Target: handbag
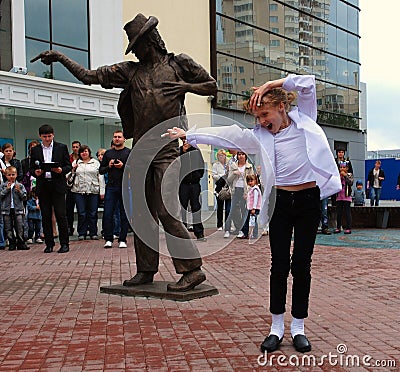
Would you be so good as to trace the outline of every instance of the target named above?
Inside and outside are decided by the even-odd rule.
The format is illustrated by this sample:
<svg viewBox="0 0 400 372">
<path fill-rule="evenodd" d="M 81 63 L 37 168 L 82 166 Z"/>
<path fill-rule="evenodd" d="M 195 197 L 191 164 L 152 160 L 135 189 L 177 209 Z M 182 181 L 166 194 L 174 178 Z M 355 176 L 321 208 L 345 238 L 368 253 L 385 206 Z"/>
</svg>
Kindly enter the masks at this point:
<svg viewBox="0 0 400 372">
<path fill-rule="evenodd" d="M 217 197 L 221 200 L 227 200 L 231 199 L 231 193 L 230 189 L 228 185 L 225 185 L 219 192 Z"/>
<path fill-rule="evenodd" d="M 75 180 L 76 176 L 76 172 L 70 172 L 67 177 L 66 183 L 68 188 L 71 189 L 74 185 Z"/>
</svg>

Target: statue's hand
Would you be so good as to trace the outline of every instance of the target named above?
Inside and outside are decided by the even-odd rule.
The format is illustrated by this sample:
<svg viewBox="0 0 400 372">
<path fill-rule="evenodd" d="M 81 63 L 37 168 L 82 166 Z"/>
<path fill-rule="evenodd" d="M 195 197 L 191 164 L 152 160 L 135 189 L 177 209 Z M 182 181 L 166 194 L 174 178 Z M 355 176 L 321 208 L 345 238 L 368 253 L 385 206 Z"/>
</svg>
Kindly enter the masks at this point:
<svg viewBox="0 0 400 372">
<path fill-rule="evenodd" d="M 57 62 L 59 59 L 60 53 L 57 51 L 49 50 L 41 53 L 29 61 L 32 63 L 40 59 L 43 64 L 49 65 L 54 62 Z"/>
<path fill-rule="evenodd" d="M 163 83 L 164 87 L 163 86 L 162 90 L 163 95 L 171 95 L 178 96 L 183 95 L 188 92 L 190 91 L 190 84 L 185 82 L 165 82 Z"/>
</svg>

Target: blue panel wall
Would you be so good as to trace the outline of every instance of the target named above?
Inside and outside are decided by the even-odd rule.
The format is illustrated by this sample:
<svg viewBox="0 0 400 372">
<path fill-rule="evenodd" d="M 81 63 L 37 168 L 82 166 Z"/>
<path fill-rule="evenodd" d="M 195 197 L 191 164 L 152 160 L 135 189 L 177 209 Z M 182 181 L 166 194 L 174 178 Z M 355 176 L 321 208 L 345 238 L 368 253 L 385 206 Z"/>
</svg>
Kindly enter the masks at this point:
<svg viewBox="0 0 400 372">
<path fill-rule="evenodd" d="M 400 159 L 390 158 L 378 159 L 381 160 L 381 168 L 385 173 L 385 179 L 382 185 L 381 200 L 400 200 L 400 190 L 396 190 L 397 180 L 400 173 Z M 366 187 L 367 179 L 369 171 L 374 168 L 376 159 L 365 160 L 365 173 L 364 188 Z"/>
</svg>

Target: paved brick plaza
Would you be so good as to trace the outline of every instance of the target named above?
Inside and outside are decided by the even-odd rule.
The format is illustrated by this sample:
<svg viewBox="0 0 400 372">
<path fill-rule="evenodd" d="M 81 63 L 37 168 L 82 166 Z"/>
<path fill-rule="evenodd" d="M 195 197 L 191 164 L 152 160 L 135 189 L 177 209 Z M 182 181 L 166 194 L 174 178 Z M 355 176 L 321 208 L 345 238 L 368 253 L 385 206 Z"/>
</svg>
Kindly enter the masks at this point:
<svg viewBox="0 0 400 372">
<path fill-rule="evenodd" d="M 204 266 L 208 279 L 207 283 L 217 286 L 220 295 L 186 302 L 116 296 L 100 293 L 99 286 L 120 283 L 134 274 L 135 268 L 131 236 L 129 236 L 129 249 L 104 249 L 102 241 L 72 242 L 70 254 L 43 254 L 43 245 L 33 245 L 30 251 L 0 251 L 0 371 L 190 371 L 312 370 L 308 367 L 286 367 L 281 364 L 301 360 L 302 354 L 296 353 L 291 345 L 289 329 L 290 313 L 286 318 L 287 329 L 280 351 L 266 357 L 273 366 L 261 366 L 265 359 L 260 357 L 259 346 L 269 329 L 268 296 L 269 251 L 267 237 L 262 237 L 254 246 L 237 239 L 221 251 L 204 259 Z M 364 355 L 370 364 L 377 362 L 393 366 L 383 368 L 359 366 L 356 370 L 400 370 L 399 310 L 400 306 L 399 283 L 400 250 L 398 245 L 381 250 L 371 230 L 371 249 L 317 245 L 313 261 L 313 275 L 310 317 L 306 322 L 306 330 L 313 347 L 311 354 L 318 364 L 323 355 L 338 354 L 337 348 L 347 348 L 347 353 L 342 354 L 342 364 L 339 357 L 311 369 L 316 371 L 352 370 L 350 362 L 358 357 L 361 365 Z M 160 272 L 154 279 L 170 281 L 178 278 L 169 258 L 162 257 Z M 335 244 L 340 236 L 324 237 L 323 245 L 329 237 Z M 400 232 L 393 230 L 389 233 L 399 237 Z M 358 236 L 355 230 L 351 238 Z"/>
</svg>

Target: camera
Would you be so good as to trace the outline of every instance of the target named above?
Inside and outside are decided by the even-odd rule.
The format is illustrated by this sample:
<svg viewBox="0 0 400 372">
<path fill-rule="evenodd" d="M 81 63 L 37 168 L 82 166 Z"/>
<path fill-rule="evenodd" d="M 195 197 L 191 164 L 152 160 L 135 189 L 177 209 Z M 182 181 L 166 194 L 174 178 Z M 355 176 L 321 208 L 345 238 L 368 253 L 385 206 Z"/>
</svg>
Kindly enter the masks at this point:
<svg viewBox="0 0 400 372">
<path fill-rule="evenodd" d="M 110 159 L 114 161 L 113 162 L 112 166 L 114 166 L 114 165 L 119 163 L 121 161 L 118 159 Z"/>
</svg>

